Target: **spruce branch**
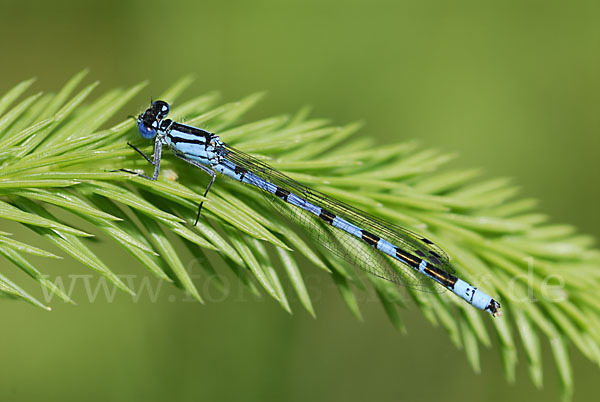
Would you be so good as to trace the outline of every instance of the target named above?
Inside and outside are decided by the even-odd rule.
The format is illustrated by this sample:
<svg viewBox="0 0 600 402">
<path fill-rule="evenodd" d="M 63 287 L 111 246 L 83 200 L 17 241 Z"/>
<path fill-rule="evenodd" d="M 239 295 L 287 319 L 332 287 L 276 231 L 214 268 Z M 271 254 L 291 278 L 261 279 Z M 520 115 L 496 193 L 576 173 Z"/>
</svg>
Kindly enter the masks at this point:
<svg viewBox="0 0 600 402">
<path fill-rule="evenodd" d="M 287 310 L 291 309 L 283 284 L 288 280 L 301 304 L 312 315 L 316 314 L 297 259 L 301 254 L 317 269 L 328 272 L 352 314 L 362 317 L 355 291 L 373 288 L 390 320 L 398 329 L 405 329 L 399 310 L 412 301 L 432 324 L 444 327 L 453 343 L 464 350 L 475 372 L 480 370 L 479 346 L 492 346 L 491 332 L 496 335 L 507 379 L 514 382 L 518 343 L 522 344 L 533 384 L 542 387 L 541 336 L 548 338 L 563 387 L 563 397 L 568 400 L 573 389 L 568 349 L 570 344 L 594 363 L 600 364 L 600 269 L 600 254 L 590 237 L 578 234 L 573 226 L 548 223 L 547 217 L 536 212 L 534 200 L 516 198 L 517 188 L 507 179 L 478 180 L 479 170 L 445 168 L 452 155 L 421 148 L 413 141 L 381 146 L 367 136 L 356 136 L 361 124 L 334 126 L 327 120 L 309 118 L 307 110 L 239 125 L 239 119 L 262 98 L 259 93 L 235 102 L 218 105 L 218 96 L 211 92 L 184 102 L 175 102 L 192 80 L 185 77 L 159 97 L 175 105 L 172 118 L 217 132 L 224 141 L 267 162 L 299 181 L 350 204 L 430 237 L 449 253 L 459 275 L 501 300 L 506 316 L 487 323 L 488 317 L 452 295 L 399 291 L 396 286 L 374 277 L 358 275 L 351 267 L 281 222 L 278 215 L 264 206 L 259 192 L 231 180 L 219 180 L 206 200 L 202 196 L 206 183 L 198 178 L 198 173 L 169 154 L 163 160 L 163 173 L 156 183 L 111 169 L 148 169 L 148 164 L 125 144 L 129 141 L 140 148 L 151 146 L 137 137 L 134 120 L 128 119 L 106 129 L 106 121 L 123 112 L 122 108 L 144 87 L 143 83 L 127 89 L 113 89 L 93 101 L 86 100 L 98 83 L 89 84 L 76 92 L 87 72 L 78 73 L 58 92 L 24 97 L 34 80 L 23 81 L 0 98 L 0 219 L 21 223 L 62 251 L 60 256 L 30 244 L 30 238 L 16 238 L 10 233 L 0 231 L 0 253 L 11 264 L 3 264 L 0 273 L 0 295 L 23 300 L 42 308 L 50 308 L 9 279 L 17 267 L 67 303 L 73 301 L 29 260 L 33 256 L 52 259 L 70 257 L 93 269 L 126 293 L 134 293 L 86 244 L 85 239 L 100 233 L 129 252 L 143 267 L 162 280 L 173 282 L 201 302 L 202 298 L 177 252 L 181 242 L 202 261 L 206 276 L 220 281 L 220 267 L 213 266 L 207 255 L 218 255 L 246 287 L 256 294 L 261 288 Z M 56 212 L 78 217 L 94 226 L 94 234 L 77 228 L 69 219 L 58 218 Z M 191 226 L 199 202 L 205 201 L 202 218 L 196 227 Z M 551 281 L 560 282 L 563 286 L 548 286 Z"/>
</svg>

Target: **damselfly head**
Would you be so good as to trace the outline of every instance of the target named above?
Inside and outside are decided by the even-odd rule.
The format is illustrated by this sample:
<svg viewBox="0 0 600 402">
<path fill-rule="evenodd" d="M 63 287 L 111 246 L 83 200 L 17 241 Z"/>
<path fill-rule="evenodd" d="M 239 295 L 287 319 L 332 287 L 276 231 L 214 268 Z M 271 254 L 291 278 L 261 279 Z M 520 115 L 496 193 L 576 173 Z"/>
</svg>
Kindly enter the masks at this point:
<svg viewBox="0 0 600 402">
<path fill-rule="evenodd" d="M 170 111 L 170 107 L 168 103 L 160 100 L 153 102 L 150 108 L 150 110 L 152 110 L 155 115 L 157 120 L 161 120 L 165 118 L 168 114 Z"/>
<path fill-rule="evenodd" d="M 158 121 L 155 114 L 151 107 L 137 117 L 137 125 L 140 135 L 145 139 L 153 139 L 156 135 L 156 131 L 158 127 Z"/>
<path fill-rule="evenodd" d="M 138 116 L 137 121 L 137 125 L 141 136 L 146 139 L 151 139 L 156 136 L 160 121 L 166 117 L 170 110 L 168 103 L 159 100 L 153 102 L 149 108 L 143 113 Z"/>
<path fill-rule="evenodd" d="M 142 117 L 143 116 L 140 116 L 137 123 L 138 129 L 141 136 L 145 139 L 153 139 L 156 135 L 156 128 L 151 124 L 147 124 Z"/>
</svg>

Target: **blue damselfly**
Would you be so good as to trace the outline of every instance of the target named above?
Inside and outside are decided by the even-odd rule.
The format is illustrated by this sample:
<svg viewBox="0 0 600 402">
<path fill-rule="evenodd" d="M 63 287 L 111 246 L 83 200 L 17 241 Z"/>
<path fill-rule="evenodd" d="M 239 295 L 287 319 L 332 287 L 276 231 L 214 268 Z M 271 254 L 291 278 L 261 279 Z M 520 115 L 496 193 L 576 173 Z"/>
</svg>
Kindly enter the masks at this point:
<svg viewBox="0 0 600 402">
<path fill-rule="evenodd" d="M 165 101 L 154 101 L 146 111 L 138 116 L 137 125 L 140 135 L 145 139 L 154 139 L 154 153 L 152 159 L 132 145 L 129 145 L 155 167 L 153 177 L 124 169 L 119 170 L 138 175 L 154 181 L 159 177 L 162 146 L 167 145 L 180 158 L 210 175 L 211 179 L 204 193 L 206 198 L 218 172 L 238 181 L 257 187 L 267 195 L 275 207 L 289 217 L 304 224 L 320 243 L 368 273 L 395 283 L 431 291 L 448 289 L 475 307 L 490 312 L 493 316 L 501 315 L 500 304 L 482 291 L 457 277 L 447 255 L 430 240 L 413 232 L 380 219 L 334 199 L 301 184 L 259 160 L 235 149 L 221 141 L 217 135 L 198 128 L 178 123 L 166 118 L 171 109 Z M 196 224 L 200 215 L 202 202 L 199 207 Z"/>
</svg>

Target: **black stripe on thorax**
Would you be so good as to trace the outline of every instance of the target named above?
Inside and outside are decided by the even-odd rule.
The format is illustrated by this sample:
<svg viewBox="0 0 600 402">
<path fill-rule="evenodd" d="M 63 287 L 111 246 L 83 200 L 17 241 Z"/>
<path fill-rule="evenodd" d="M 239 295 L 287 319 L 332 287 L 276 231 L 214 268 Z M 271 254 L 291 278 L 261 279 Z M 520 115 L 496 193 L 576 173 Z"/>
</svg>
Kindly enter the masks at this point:
<svg viewBox="0 0 600 402">
<path fill-rule="evenodd" d="M 211 135 L 214 135 L 207 131 L 200 129 L 196 127 L 186 125 L 178 123 L 173 123 L 171 127 L 171 129 L 173 129 L 179 131 L 183 133 L 195 135 L 202 136 L 209 138 L 213 136 Z"/>
<path fill-rule="evenodd" d="M 380 239 L 379 237 L 365 230 L 362 230 L 362 238 L 365 242 L 371 246 L 376 247 Z"/>
<path fill-rule="evenodd" d="M 178 123 L 172 123 L 168 135 L 169 139 L 174 143 L 188 143 L 201 145 L 205 145 L 211 140 L 212 134 L 204 130 L 194 127 L 185 125 Z M 174 131 L 177 132 L 194 136 L 195 137 L 190 138 L 186 138 L 178 136 L 177 137 L 177 133 L 173 133 Z"/>
<path fill-rule="evenodd" d="M 168 130 L 173 123 L 172 120 L 168 119 L 165 119 L 161 121 L 159 126 L 160 130 L 164 131 Z"/>
<path fill-rule="evenodd" d="M 321 214 L 320 212 L 319 218 L 320 218 L 326 222 L 331 225 L 336 216 L 336 215 L 324 209 L 321 209 Z"/>
</svg>

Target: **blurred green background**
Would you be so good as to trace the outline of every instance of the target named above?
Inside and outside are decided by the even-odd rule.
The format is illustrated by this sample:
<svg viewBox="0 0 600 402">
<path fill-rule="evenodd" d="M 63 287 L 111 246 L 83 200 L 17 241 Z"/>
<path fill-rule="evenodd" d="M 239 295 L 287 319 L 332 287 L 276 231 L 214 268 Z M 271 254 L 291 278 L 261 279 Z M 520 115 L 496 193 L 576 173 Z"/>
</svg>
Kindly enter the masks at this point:
<svg viewBox="0 0 600 402">
<path fill-rule="evenodd" d="M 150 85 L 123 114 L 137 113 L 154 96 L 185 74 L 192 73 L 197 77 L 189 96 L 217 88 L 230 101 L 263 89 L 270 95 L 250 113 L 249 119 L 295 111 L 305 104 L 313 105 L 314 115 L 331 118 L 339 124 L 363 119 L 368 125 L 360 132 L 388 143 L 417 138 L 425 145 L 459 153 L 455 166 L 482 167 L 488 177 L 511 176 L 522 186 L 524 195 L 539 198 L 541 211 L 557 221 L 575 224 L 584 232 L 599 236 L 598 195 L 600 104 L 600 4 L 596 1 L 455 1 L 194 1 L 0 1 L 0 94 L 27 77 L 37 76 L 36 90 L 56 90 L 77 71 L 89 66 L 91 80 L 102 80 L 101 91 L 150 79 Z M 101 294 L 93 303 L 86 298 L 85 278 L 76 279 L 73 296 L 80 303 L 76 308 L 54 301 L 51 314 L 24 303 L 0 301 L 0 401 L 136 401 L 313 400 L 450 401 L 559 400 L 559 385 L 549 348 L 545 343 L 545 390 L 534 390 L 522 361 L 515 386 L 507 385 L 496 350 L 482 350 L 482 374 L 474 374 L 461 351 L 452 346 L 443 330 L 431 328 L 414 307 L 401 313 L 410 331 L 405 336 L 394 331 L 373 295 L 362 295 L 363 323 L 357 322 L 345 308 L 329 279 L 306 267 L 307 279 L 319 318 L 313 320 L 295 303 L 292 317 L 267 297 L 257 300 L 230 279 L 226 298 L 221 296 L 208 284 L 197 282 L 208 305 L 192 303 L 165 283 L 155 301 L 145 294 L 138 302 L 118 293 L 111 302 Z M 596 396 L 598 369 L 574 352 L 575 401 L 587 401 Z M 95 247 L 117 273 L 141 274 L 141 268 L 124 263 L 119 250 Z M 42 267 L 54 275 L 87 274 L 91 272 L 69 259 L 58 266 Z M 1 260 L 1 270 L 38 296 L 40 290 Z M 99 282 L 95 275 L 90 281 L 92 288 Z"/>
</svg>

